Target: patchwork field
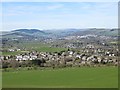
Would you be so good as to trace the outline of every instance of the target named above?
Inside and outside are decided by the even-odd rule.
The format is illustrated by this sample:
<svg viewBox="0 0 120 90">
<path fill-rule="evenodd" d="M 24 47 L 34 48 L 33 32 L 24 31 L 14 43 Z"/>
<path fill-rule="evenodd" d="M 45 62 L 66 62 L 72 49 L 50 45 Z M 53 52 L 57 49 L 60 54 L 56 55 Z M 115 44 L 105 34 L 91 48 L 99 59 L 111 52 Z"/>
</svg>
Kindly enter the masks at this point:
<svg viewBox="0 0 120 90">
<path fill-rule="evenodd" d="M 72 67 L 74 68 L 70 68 L 54 69 L 36 70 L 31 70 L 29 71 L 25 70 L 10 72 L 3 72 L 3 88 L 9 88 L 7 87 L 16 88 L 28 88 L 26 87 L 33 88 L 117 88 L 118 86 L 118 71 L 117 67 L 83 67 L 78 68 L 76 67 Z"/>
</svg>

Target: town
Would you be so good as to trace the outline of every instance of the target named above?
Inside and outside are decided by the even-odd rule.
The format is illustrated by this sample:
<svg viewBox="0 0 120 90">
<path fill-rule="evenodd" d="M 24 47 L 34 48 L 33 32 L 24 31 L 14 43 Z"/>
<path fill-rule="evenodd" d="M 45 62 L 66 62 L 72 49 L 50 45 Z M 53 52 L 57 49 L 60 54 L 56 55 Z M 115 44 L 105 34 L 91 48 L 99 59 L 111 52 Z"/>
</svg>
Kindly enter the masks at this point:
<svg viewBox="0 0 120 90">
<path fill-rule="evenodd" d="M 42 45 L 50 45 L 44 48 L 45 49 L 53 49 L 53 51 L 52 52 L 48 50 L 49 51 L 43 51 L 35 49 L 25 48 L 22 47 L 18 48 L 14 46 L 5 50 L 1 50 L 3 53 L 4 54 L 5 52 L 10 53 L 19 52 L 23 51 L 24 52 L 13 55 L 4 55 L 0 56 L 0 57 L 2 64 L 2 68 L 6 70 L 8 68 L 17 68 L 15 69 L 22 67 L 28 67 L 28 68 L 37 66 L 38 67 L 52 67 L 54 70 L 54 68 L 73 67 L 77 67 L 86 66 L 90 67 L 99 66 L 117 66 L 118 64 L 118 52 L 117 43 L 111 43 L 112 41 L 117 42 L 117 37 L 104 36 L 102 35 L 87 34 L 85 35 L 75 35 L 62 37 L 54 39 L 50 38 L 44 39 L 45 40 L 41 42 L 45 44 Z M 58 47 L 61 50 L 57 51 L 54 51 L 54 48 L 58 49 Z M 15 41 L 17 39 L 12 39 L 12 41 Z M 38 48 L 40 48 L 40 44 L 38 44 Z M 36 42 L 40 42 L 41 41 L 38 41 L 35 39 Z M 32 46 L 31 48 L 37 48 L 33 46 Z M 35 43 L 35 45 L 37 44 L 33 41 L 31 42 Z M 65 48 L 63 49 L 60 48 Z"/>
<path fill-rule="evenodd" d="M 87 2 L 89 0 L 82 0 L 82 2 L 79 0 L 72 1 L 68 0 L 64 1 L 60 0 L 56 2 L 58 0 L 47 0 L 43 2 L 42 0 L 16 0 L 2 0 L 0 4 L 1 4 L 1 10 L 0 16 L 1 20 L 0 35 L 0 79 L 0 86 L 2 90 L 12 90 L 41 89 L 49 89 L 53 90 L 58 89 L 65 90 L 70 88 L 83 90 L 104 89 L 110 89 L 114 90 L 119 89 L 119 61 L 119 49 L 120 43 L 119 39 L 120 35 L 119 36 L 118 19 L 118 11 L 119 5 L 118 1 L 114 1 L 114 2 L 106 0 L 97 2 L 99 0 L 94 0 Z"/>
</svg>

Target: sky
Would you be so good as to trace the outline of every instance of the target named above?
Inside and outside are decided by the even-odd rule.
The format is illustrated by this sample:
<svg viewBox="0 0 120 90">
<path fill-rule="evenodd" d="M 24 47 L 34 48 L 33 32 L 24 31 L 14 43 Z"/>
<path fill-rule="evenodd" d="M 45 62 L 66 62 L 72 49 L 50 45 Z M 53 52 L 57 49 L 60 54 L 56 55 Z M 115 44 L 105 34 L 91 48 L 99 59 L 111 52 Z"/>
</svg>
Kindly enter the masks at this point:
<svg viewBox="0 0 120 90">
<path fill-rule="evenodd" d="M 40 29 L 56 29 L 75 28 L 117 28 L 118 24 L 118 3 L 116 2 L 2 2 L 2 11 L 0 14 L 0 18 L 2 18 L 2 27 L 0 27 L 0 30 L 4 31 L 8 31 L 17 29 L 26 28 L 31 29 L 29 28 Z"/>
</svg>

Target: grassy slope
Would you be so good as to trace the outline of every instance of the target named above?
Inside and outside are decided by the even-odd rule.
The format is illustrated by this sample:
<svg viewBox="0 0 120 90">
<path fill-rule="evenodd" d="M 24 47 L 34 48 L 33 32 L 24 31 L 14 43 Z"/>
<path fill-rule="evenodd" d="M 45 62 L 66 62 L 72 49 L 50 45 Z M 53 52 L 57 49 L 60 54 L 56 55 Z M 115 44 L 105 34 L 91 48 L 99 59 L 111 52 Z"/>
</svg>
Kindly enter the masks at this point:
<svg viewBox="0 0 120 90">
<path fill-rule="evenodd" d="M 27 71 L 9 72 L 4 72 L 3 75 L 3 87 L 28 87 L 33 88 L 31 87 L 42 88 L 40 87 L 47 88 L 51 87 L 58 88 L 56 87 L 63 88 L 69 88 L 73 87 L 80 88 L 99 88 L 111 88 L 118 87 L 117 82 L 118 78 L 117 68 L 113 67 L 93 67 L 89 68 L 87 67 L 83 67 L 81 68 L 67 68 L 63 69 L 47 70 L 42 70 L 44 71 L 38 70 Z"/>
</svg>

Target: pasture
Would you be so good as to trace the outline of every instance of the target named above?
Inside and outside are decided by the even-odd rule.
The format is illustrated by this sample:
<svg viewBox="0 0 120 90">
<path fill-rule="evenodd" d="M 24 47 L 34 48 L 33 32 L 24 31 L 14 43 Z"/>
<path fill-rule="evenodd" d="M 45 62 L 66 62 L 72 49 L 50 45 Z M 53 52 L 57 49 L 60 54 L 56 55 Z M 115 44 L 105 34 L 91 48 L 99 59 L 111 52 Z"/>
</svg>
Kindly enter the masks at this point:
<svg viewBox="0 0 120 90">
<path fill-rule="evenodd" d="M 42 52 L 58 52 L 62 51 L 67 50 L 66 48 L 62 48 L 50 47 L 38 47 L 40 48 L 35 48 L 34 50 Z"/>
<path fill-rule="evenodd" d="M 27 49 L 32 51 L 35 50 L 39 52 L 59 52 L 65 50 L 67 50 L 67 48 L 62 48 L 54 47 L 50 47 L 50 44 L 45 44 L 37 42 L 33 43 L 35 42 L 30 42 L 32 43 L 27 43 L 19 44 L 19 47 L 23 47 Z"/>
<path fill-rule="evenodd" d="M 15 51 L 13 52 L 2 52 L 2 55 L 5 56 L 12 55 L 16 55 L 26 53 L 30 51 Z"/>
<path fill-rule="evenodd" d="M 107 67 L 81 67 L 63 68 L 59 68 L 55 69 L 47 68 L 43 70 L 37 69 L 39 70 L 23 70 L 11 72 L 3 72 L 3 79 L 2 77 L 3 88 L 117 88 L 118 86 L 118 71 L 117 67 L 108 66 L 110 67 L 105 66 Z"/>
<path fill-rule="evenodd" d="M 67 48 L 63 48 L 53 47 L 48 46 L 50 45 L 38 43 L 34 43 L 30 42 L 32 43 L 24 43 L 18 44 L 18 47 L 22 48 L 26 48 L 28 51 L 21 51 L 7 52 L 2 52 L 0 55 L 6 56 L 11 55 L 15 55 L 27 53 L 27 52 L 35 50 L 35 51 L 42 52 L 58 52 L 67 50 Z"/>
</svg>

